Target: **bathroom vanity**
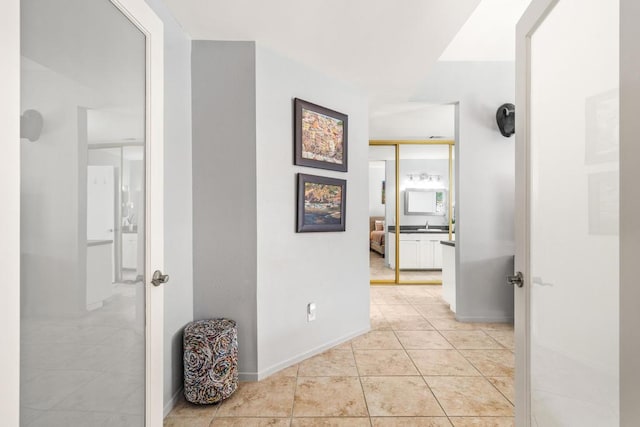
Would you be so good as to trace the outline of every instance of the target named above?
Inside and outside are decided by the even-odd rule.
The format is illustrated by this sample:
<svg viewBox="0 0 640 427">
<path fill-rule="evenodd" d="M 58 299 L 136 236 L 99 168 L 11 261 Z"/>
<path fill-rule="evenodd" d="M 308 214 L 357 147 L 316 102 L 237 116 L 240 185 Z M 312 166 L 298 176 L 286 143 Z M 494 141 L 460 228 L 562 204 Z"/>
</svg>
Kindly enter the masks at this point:
<svg viewBox="0 0 640 427">
<path fill-rule="evenodd" d="M 439 241 L 445 240 L 449 240 L 449 234 L 445 230 L 437 228 L 436 229 L 422 228 L 411 226 L 400 226 L 399 242 L 400 248 L 399 266 L 400 270 L 419 270 L 442 269 L 443 263 L 443 257 L 442 246 Z M 389 256 L 388 257 L 390 268 L 395 268 L 395 227 L 389 227 L 389 236 L 388 240 Z"/>
</svg>

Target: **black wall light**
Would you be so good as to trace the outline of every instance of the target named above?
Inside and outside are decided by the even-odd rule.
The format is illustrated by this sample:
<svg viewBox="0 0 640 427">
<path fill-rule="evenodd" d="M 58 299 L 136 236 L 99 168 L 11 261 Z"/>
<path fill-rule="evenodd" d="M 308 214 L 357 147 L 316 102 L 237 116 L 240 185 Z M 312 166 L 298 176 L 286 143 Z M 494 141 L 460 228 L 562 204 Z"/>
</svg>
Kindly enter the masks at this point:
<svg viewBox="0 0 640 427">
<path fill-rule="evenodd" d="M 509 137 L 515 133 L 515 106 L 510 103 L 505 103 L 499 107 L 496 113 L 496 118 L 497 124 L 501 134 L 505 137 Z"/>
</svg>

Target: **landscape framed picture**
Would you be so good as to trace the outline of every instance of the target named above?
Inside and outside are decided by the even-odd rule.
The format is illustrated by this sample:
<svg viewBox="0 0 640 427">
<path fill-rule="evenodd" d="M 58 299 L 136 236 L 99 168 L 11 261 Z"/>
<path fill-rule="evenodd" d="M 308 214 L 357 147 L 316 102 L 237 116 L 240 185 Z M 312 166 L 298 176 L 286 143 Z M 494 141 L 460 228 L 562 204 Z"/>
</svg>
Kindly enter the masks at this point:
<svg viewBox="0 0 640 427">
<path fill-rule="evenodd" d="M 345 231 L 346 201 L 346 180 L 298 173 L 297 178 L 297 232 Z"/>
<path fill-rule="evenodd" d="M 346 172 L 348 155 L 348 116 L 342 113 L 296 98 L 294 102 L 295 165 L 297 165 Z"/>
</svg>

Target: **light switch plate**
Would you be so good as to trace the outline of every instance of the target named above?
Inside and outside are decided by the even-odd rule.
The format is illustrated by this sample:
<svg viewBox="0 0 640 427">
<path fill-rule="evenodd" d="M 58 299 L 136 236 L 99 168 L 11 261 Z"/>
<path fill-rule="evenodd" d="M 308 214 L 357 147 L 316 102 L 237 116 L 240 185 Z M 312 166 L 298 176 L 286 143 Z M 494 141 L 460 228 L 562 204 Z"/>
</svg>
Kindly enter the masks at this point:
<svg viewBox="0 0 640 427">
<path fill-rule="evenodd" d="M 316 304 L 314 303 L 309 303 L 307 306 L 307 321 L 310 322 L 316 320 Z"/>
</svg>

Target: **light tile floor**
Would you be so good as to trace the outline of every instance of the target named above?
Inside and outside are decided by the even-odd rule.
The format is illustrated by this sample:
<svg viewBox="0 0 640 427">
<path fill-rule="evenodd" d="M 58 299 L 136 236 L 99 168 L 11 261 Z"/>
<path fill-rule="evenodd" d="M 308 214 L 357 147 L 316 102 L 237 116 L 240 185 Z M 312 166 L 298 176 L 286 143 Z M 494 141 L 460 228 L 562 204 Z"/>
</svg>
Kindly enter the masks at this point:
<svg viewBox="0 0 640 427">
<path fill-rule="evenodd" d="M 396 427 L 490 427 L 513 426 L 514 403 L 513 378 L 514 373 L 513 326 L 504 324 L 470 324 L 457 322 L 441 297 L 441 286 L 371 286 L 371 332 L 284 370 L 260 382 L 241 383 L 237 392 L 219 405 L 197 406 L 181 401 L 165 420 L 165 427 L 235 426 L 242 427 L 280 426 L 303 427 L 345 427 L 349 426 Z"/>
</svg>

